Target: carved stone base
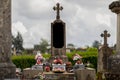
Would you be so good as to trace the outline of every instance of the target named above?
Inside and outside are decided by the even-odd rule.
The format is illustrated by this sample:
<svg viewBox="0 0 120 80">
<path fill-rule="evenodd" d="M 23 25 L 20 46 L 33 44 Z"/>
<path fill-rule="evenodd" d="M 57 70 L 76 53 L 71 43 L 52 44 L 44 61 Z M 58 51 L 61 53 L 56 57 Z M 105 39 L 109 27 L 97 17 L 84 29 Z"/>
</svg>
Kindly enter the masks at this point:
<svg viewBox="0 0 120 80">
<path fill-rule="evenodd" d="M 0 63 L 0 80 L 9 79 L 14 79 L 16 76 L 16 66 L 12 63 Z"/>
<path fill-rule="evenodd" d="M 107 72 L 109 73 L 105 73 L 106 80 L 120 80 L 120 72 L 118 73 L 113 73 Z"/>
</svg>

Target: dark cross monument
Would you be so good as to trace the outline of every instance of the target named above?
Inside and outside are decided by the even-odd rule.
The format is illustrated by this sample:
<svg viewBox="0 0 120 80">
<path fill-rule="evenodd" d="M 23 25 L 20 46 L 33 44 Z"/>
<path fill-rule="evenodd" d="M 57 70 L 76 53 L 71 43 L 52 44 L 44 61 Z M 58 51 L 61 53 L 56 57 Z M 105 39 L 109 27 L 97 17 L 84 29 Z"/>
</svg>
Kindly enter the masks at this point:
<svg viewBox="0 0 120 80">
<path fill-rule="evenodd" d="M 56 8 L 54 5 L 53 9 L 56 10 L 57 14 L 56 16 L 56 20 L 59 19 L 60 19 L 60 10 L 64 9 L 63 8 L 62 5 L 61 7 L 59 3 L 55 4 L 58 6 Z"/>
<path fill-rule="evenodd" d="M 110 34 L 106 32 L 108 31 L 106 30 L 105 29 L 104 33 L 100 34 L 102 35 L 100 36 L 104 38 L 104 42 L 103 46 L 99 49 L 98 58 L 98 64 L 97 69 L 98 67 L 97 71 L 98 69 L 98 73 L 105 73 L 103 72 L 107 71 L 107 67 L 109 67 L 107 65 L 108 61 L 108 57 L 113 53 L 112 49 L 108 47 L 107 41 L 107 37 L 110 37 Z"/>
<path fill-rule="evenodd" d="M 56 57 L 58 57 L 62 59 L 62 60 L 66 62 L 67 61 L 66 50 L 66 28 L 65 24 L 60 18 L 60 10 L 61 10 L 64 8 L 61 6 L 60 5 L 58 2 L 56 7 L 53 7 L 53 9 L 57 12 L 56 19 L 52 24 L 51 22 L 51 57 L 50 62 Z"/>
<path fill-rule="evenodd" d="M 104 33 L 101 34 L 101 37 L 104 37 L 104 46 L 105 46 L 109 45 L 107 43 L 107 37 L 110 37 L 110 34 L 107 33 L 107 30 L 105 30 Z"/>
</svg>

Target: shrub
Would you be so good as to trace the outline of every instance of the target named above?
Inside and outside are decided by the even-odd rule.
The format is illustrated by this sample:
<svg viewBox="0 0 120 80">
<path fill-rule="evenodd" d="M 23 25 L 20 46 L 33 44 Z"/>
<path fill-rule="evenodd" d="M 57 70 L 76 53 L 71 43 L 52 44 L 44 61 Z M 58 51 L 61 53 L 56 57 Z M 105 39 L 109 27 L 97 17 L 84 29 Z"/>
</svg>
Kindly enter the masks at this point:
<svg viewBox="0 0 120 80">
<path fill-rule="evenodd" d="M 68 55 L 68 59 L 71 63 L 72 61 L 73 66 L 75 63 L 73 60 L 73 57 L 75 54 L 76 53 L 80 54 L 83 58 L 82 59 L 82 60 L 84 64 L 88 62 L 88 61 L 92 64 L 91 68 L 92 67 L 96 69 L 97 69 L 97 50 L 95 49 L 89 49 L 85 52 L 84 52 L 76 51 L 78 52 L 74 51 L 71 53 L 66 53 L 67 57 Z M 35 55 L 20 55 L 18 56 L 12 56 L 12 60 L 13 62 L 16 66 L 17 67 L 22 69 L 26 68 L 31 67 L 36 63 L 35 58 L 34 60 Z M 51 58 L 50 57 L 50 54 L 43 54 L 43 57 L 47 59 Z"/>
<path fill-rule="evenodd" d="M 83 63 L 85 63 L 90 62 L 93 66 L 91 67 L 97 69 L 97 56 L 89 56 L 87 57 L 83 57 L 82 59 Z"/>
<path fill-rule="evenodd" d="M 36 62 L 34 58 L 34 55 L 23 55 L 19 56 L 13 56 L 12 59 L 13 62 L 16 66 L 17 67 L 22 69 L 27 68 L 33 66 Z"/>
</svg>

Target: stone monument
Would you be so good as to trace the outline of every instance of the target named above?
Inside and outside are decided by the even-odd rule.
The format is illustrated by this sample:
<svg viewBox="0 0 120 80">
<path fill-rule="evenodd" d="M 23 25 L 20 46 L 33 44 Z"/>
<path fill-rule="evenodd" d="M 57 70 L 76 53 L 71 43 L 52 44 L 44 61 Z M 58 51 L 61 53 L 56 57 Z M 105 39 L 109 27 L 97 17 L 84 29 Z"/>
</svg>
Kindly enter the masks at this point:
<svg viewBox="0 0 120 80">
<path fill-rule="evenodd" d="M 58 6 L 52 8 L 57 12 L 56 19 L 55 21 L 51 23 L 51 55 L 50 62 L 52 62 L 53 61 L 55 57 L 59 57 L 65 62 L 69 61 L 68 60 L 67 56 L 66 55 L 66 28 L 65 24 L 60 18 L 60 10 L 64 9 L 63 8 L 62 5 L 61 7 L 59 3 L 55 4 Z"/>
<path fill-rule="evenodd" d="M 110 34 L 107 33 L 107 30 L 105 30 L 104 33 L 101 34 L 101 37 L 104 37 L 104 42 L 103 46 L 99 49 L 98 54 L 98 62 L 97 69 L 98 71 L 96 72 L 102 72 L 100 73 L 107 71 L 107 69 L 108 57 L 113 54 L 113 53 L 112 49 L 108 47 L 107 41 L 107 37 L 110 37 Z"/>
<path fill-rule="evenodd" d="M 76 80 L 96 80 L 96 73 L 95 69 L 79 69 L 75 71 Z"/>
<path fill-rule="evenodd" d="M 106 79 L 107 80 L 120 80 L 120 67 L 119 69 L 120 65 L 120 0 L 119 1 L 115 1 L 110 4 L 109 7 L 109 8 L 112 12 L 117 14 L 117 37 L 116 50 L 116 54 L 109 57 L 108 66 L 108 73 L 107 71 L 105 75 Z"/>
<path fill-rule="evenodd" d="M 10 58 L 11 58 L 11 0 L 0 0 L 0 80 L 4 80 L 6 77 L 6 79 L 9 78 L 15 78 L 15 70 L 16 70 L 15 66 L 12 62 Z"/>
</svg>

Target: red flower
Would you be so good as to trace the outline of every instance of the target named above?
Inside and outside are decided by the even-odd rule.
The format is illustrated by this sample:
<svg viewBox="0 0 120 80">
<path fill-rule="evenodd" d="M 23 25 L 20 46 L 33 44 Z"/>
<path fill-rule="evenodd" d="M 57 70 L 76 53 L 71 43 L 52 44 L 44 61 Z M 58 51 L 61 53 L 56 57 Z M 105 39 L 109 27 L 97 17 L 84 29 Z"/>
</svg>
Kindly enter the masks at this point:
<svg viewBox="0 0 120 80">
<path fill-rule="evenodd" d="M 46 66 L 45 69 L 48 73 L 50 71 L 50 67 L 48 66 Z"/>
</svg>

